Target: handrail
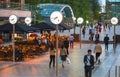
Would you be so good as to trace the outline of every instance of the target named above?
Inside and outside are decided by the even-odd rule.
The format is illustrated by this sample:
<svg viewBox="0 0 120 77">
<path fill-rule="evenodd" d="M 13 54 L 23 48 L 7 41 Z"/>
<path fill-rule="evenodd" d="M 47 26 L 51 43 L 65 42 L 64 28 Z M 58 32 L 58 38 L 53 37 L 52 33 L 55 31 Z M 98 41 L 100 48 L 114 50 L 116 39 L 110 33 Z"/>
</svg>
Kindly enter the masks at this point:
<svg viewBox="0 0 120 77">
<path fill-rule="evenodd" d="M 111 66 L 105 77 L 110 77 L 110 72 L 113 66 L 112 66 Z M 117 60 L 117 56 L 115 56 L 115 59 L 113 63 L 111 64 L 113 65 L 114 65 L 114 64 Z"/>
</svg>

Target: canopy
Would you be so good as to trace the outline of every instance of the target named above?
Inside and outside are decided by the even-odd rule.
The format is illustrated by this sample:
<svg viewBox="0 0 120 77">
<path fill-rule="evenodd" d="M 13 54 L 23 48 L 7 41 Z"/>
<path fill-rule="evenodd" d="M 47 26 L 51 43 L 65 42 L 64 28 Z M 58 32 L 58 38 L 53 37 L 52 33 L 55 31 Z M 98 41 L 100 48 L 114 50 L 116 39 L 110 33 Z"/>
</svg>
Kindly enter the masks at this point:
<svg viewBox="0 0 120 77">
<path fill-rule="evenodd" d="M 38 24 L 32 25 L 32 27 L 39 28 L 41 30 L 55 30 L 55 27 L 47 23 L 43 22 Z"/>
<path fill-rule="evenodd" d="M 21 33 L 26 32 L 32 32 L 40 30 L 37 28 L 33 28 L 35 27 L 28 26 L 24 24 L 15 24 L 15 33 L 23 32 Z M 0 26 L 0 32 L 12 32 L 13 30 L 13 25 L 9 23 L 5 24 Z"/>
<path fill-rule="evenodd" d="M 73 28 L 65 24 L 61 23 L 61 24 L 58 25 L 64 28 L 64 30 L 68 30 Z"/>
<path fill-rule="evenodd" d="M 55 25 L 51 23 L 44 22 L 34 25 L 31 26 L 41 29 L 39 30 L 56 30 L 56 25 Z M 64 30 L 72 28 L 70 27 L 65 24 L 59 24 L 58 28 L 60 29 L 58 30 Z"/>
</svg>

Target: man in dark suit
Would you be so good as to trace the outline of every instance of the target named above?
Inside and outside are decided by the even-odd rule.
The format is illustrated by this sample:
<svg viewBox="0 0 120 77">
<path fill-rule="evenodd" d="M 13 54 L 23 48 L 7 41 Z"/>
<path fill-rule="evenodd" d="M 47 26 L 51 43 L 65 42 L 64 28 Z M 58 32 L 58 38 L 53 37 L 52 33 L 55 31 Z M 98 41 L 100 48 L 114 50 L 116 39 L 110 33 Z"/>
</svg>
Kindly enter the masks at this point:
<svg viewBox="0 0 120 77">
<path fill-rule="evenodd" d="M 88 54 L 84 56 L 84 60 L 85 68 L 85 77 L 91 77 L 92 75 L 92 70 L 94 67 L 94 55 L 93 57 L 92 52 L 89 48 L 88 53 Z"/>
<path fill-rule="evenodd" d="M 107 33 L 105 37 L 104 37 L 105 49 L 107 49 L 107 52 L 108 50 L 109 38 Z"/>
</svg>

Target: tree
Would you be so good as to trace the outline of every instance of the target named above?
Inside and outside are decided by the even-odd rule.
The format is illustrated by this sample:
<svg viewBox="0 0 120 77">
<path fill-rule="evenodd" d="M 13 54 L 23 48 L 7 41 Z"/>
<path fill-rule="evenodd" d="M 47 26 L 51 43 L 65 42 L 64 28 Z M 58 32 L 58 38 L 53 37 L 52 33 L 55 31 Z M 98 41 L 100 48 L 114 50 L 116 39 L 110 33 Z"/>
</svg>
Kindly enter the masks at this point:
<svg viewBox="0 0 120 77">
<path fill-rule="evenodd" d="M 66 4 L 70 5 L 72 7 L 74 14 L 76 18 L 81 17 L 83 17 L 85 22 L 86 20 L 91 21 L 91 14 L 94 15 L 94 20 L 99 20 L 100 14 L 99 15 L 100 10 L 100 7 L 98 3 L 98 0 L 92 0 L 90 4 L 90 0 L 25 0 L 25 3 L 29 4 L 31 7 L 32 5 L 31 9 L 32 13 L 35 13 L 31 15 L 35 15 L 34 14 L 38 15 L 40 14 L 36 14 L 39 12 L 36 13 L 37 10 L 38 12 L 38 8 L 36 8 L 37 4 L 44 3 L 53 3 Z M 42 17 L 41 16 L 37 16 L 35 17 L 40 17 L 41 20 Z M 14 0 L 12 1 L 16 1 L 18 0 Z"/>
<path fill-rule="evenodd" d="M 100 9 L 101 11 L 99 4 L 98 5 L 98 0 L 93 0 L 92 7 L 92 11 L 94 16 L 94 20 L 98 21 L 100 17 Z"/>
<path fill-rule="evenodd" d="M 33 22 L 31 22 L 35 24 L 40 22 L 43 21 L 43 17 L 39 14 L 40 9 L 38 8 L 37 7 L 38 4 L 40 4 L 41 0 L 25 0 L 25 4 L 26 2 L 29 6 L 29 10 L 30 10 L 32 14 Z M 43 0 L 43 1 L 44 1 L 45 0 Z"/>
<path fill-rule="evenodd" d="M 19 0 L 11 0 L 11 2 L 19 2 Z"/>
</svg>

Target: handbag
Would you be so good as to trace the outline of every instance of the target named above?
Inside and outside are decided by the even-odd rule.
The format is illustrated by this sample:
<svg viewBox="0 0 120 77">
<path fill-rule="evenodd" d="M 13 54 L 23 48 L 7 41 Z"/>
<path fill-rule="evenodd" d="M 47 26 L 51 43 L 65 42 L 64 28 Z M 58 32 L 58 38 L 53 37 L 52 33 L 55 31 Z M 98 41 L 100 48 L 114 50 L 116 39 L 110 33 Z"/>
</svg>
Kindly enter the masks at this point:
<svg viewBox="0 0 120 77">
<path fill-rule="evenodd" d="M 61 56 L 58 60 L 58 63 L 62 63 Z"/>
<path fill-rule="evenodd" d="M 67 57 L 66 58 L 66 62 L 67 64 L 71 64 L 71 60 Z"/>
</svg>

